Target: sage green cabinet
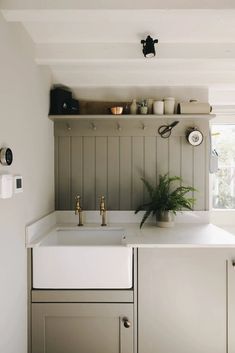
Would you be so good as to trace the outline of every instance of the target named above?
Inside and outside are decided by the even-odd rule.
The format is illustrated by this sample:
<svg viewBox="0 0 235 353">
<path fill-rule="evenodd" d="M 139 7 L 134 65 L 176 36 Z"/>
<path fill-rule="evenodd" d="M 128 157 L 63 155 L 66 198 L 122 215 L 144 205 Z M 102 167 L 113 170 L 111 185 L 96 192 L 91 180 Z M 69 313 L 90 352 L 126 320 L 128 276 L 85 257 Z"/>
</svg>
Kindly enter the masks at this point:
<svg viewBox="0 0 235 353">
<path fill-rule="evenodd" d="M 138 335 L 139 353 L 223 353 L 235 353 L 235 339 L 229 340 L 229 335 L 234 336 L 235 322 L 235 270 L 231 264 L 231 257 L 225 249 L 186 249 L 139 249 L 138 254 Z M 230 327 L 228 328 L 228 317 L 230 322 Z M 230 351 L 226 350 L 229 345 Z M 228 275 L 232 271 L 230 278 Z"/>
<path fill-rule="evenodd" d="M 133 304 L 116 304 L 109 303 L 105 304 L 85 303 L 34 303 L 32 306 L 32 353 L 128 353 L 133 353 Z"/>
</svg>

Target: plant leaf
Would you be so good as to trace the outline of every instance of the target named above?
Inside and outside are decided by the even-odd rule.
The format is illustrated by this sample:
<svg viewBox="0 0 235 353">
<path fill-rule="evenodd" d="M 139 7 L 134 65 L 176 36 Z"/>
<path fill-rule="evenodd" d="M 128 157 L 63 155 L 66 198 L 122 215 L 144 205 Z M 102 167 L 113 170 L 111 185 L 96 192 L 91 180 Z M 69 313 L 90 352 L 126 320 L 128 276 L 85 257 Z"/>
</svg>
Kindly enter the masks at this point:
<svg viewBox="0 0 235 353">
<path fill-rule="evenodd" d="M 169 177 L 168 173 L 163 175 L 159 175 L 159 182 L 157 186 L 152 186 L 146 179 L 142 178 L 140 179 L 143 181 L 144 185 L 148 192 L 149 196 L 149 202 L 139 206 L 138 207 L 135 212 L 136 213 L 142 210 L 146 211 L 140 225 L 141 228 L 148 217 L 151 213 L 155 215 L 163 211 L 171 210 L 175 213 L 184 209 L 192 210 L 193 205 L 196 201 L 195 198 L 185 196 L 190 192 L 196 192 L 197 190 L 190 186 L 185 186 L 181 185 L 174 188 L 174 183 L 179 181 L 182 185 L 182 178 L 177 176 Z"/>
<path fill-rule="evenodd" d="M 140 179 L 143 181 L 143 182 L 150 196 L 151 197 L 154 191 L 154 187 L 146 180 L 143 178 Z"/>
<path fill-rule="evenodd" d="M 142 228 L 143 225 L 151 213 L 151 209 L 150 209 L 146 211 L 144 215 L 140 224 L 140 228 Z"/>
</svg>

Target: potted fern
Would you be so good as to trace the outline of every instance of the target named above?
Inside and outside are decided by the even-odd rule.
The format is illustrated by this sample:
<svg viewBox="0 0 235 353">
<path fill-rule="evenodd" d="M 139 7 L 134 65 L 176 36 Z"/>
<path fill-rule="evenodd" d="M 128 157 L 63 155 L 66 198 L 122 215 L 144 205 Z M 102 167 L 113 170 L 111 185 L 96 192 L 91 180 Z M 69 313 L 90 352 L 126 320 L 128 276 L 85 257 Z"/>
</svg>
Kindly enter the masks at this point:
<svg viewBox="0 0 235 353">
<path fill-rule="evenodd" d="M 156 217 L 157 225 L 161 227 L 172 227 L 174 224 L 174 217 L 177 211 L 181 211 L 184 209 L 192 210 L 192 207 L 196 199 L 186 197 L 186 194 L 191 191 L 196 191 L 193 187 L 189 186 L 182 186 L 174 187 L 173 185 L 175 182 L 182 183 L 182 178 L 177 176 L 171 177 L 167 174 L 159 176 L 159 184 L 155 186 L 151 185 L 145 178 L 141 178 L 148 192 L 149 196 L 149 202 L 141 205 L 136 209 L 135 214 L 141 211 L 145 211 L 144 215 L 140 224 L 140 229 L 144 223 L 151 214 Z"/>
</svg>

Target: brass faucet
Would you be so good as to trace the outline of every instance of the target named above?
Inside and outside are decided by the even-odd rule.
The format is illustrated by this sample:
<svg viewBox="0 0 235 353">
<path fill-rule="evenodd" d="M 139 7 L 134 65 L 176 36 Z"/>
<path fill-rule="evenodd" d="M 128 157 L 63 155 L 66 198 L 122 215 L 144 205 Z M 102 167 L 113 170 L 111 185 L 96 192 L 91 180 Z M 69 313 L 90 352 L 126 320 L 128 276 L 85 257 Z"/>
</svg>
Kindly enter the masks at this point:
<svg viewBox="0 0 235 353">
<path fill-rule="evenodd" d="M 100 207 L 100 214 L 102 217 L 102 221 L 101 226 L 107 226 L 106 215 L 106 210 L 107 212 L 105 205 L 105 197 L 103 196 L 101 196 Z"/>
<path fill-rule="evenodd" d="M 78 226 L 83 226 L 83 217 L 82 212 L 83 212 L 81 207 L 80 204 L 80 197 L 78 194 L 75 198 L 76 202 L 75 209 L 75 215 L 79 215 L 79 221 Z"/>
</svg>

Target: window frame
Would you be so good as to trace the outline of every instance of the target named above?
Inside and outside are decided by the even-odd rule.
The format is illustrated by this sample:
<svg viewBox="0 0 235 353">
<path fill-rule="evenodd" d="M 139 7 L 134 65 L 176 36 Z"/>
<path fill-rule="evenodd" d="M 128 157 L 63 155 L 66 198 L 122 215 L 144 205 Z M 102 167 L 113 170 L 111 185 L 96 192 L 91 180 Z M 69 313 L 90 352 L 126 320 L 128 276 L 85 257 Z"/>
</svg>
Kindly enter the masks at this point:
<svg viewBox="0 0 235 353">
<path fill-rule="evenodd" d="M 212 195 L 213 181 L 213 174 L 209 174 L 209 205 L 210 219 L 211 223 L 219 225 L 228 225 L 235 226 L 235 209 L 216 209 L 212 207 L 213 193 Z M 210 135 L 211 133 L 211 129 L 213 125 L 235 125 L 235 109 L 234 112 L 229 113 L 225 114 L 219 114 L 214 118 L 210 121 Z M 211 135 L 209 137 L 211 140 Z M 211 144 L 212 140 L 211 142 L 210 140 L 210 146 Z"/>
</svg>

